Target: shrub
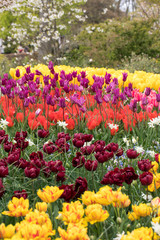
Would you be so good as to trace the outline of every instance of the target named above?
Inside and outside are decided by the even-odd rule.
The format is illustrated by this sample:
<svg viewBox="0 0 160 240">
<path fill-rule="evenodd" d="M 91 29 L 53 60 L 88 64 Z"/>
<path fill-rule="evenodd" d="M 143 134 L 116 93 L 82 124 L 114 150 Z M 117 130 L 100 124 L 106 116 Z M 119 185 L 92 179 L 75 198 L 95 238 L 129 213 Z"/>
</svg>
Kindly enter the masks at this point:
<svg viewBox="0 0 160 240">
<path fill-rule="evenodd" d="M 124 58 L 124 59 L 120 65 L 117 67 L 121 69 L 126 69 L 130 72 L 139 71 L 152 72 L 158 74 L 160 73 L 160 62 L 154 58 L 152 58 L 145 54 L 137 55 L 134 53 L 132 53 L 131 57 L 127 58 Z"/>
<path fill-rule="evenodd" d="M 160 52 L 159 48 L 160 44 L 159 35 L 157 31 L 153 27 L 154 21 L 136 20 L 127 20 L 125 19 L 120 21 L 114 20 L 108 20 L 104 23 L 99 24 L 95 25 L 90 25 L 85 28 L 76 38 L 77 43 L 77 47 L 75 51 L 75 46 L 68 51 L 65 56 L 70 64 L 70 60 L 74 55 L 74 62 L 76 65 L 79 61 L 83 62 L 85 58 L 89 63 L 89 58 L 93 61 L 88 65 L 98 67 L 115 67 L 121 63 L 126 57 L 130 57 L 134 52 L 137 56 L 143 53 L 153 58 L 157 58 L 160 56 Z"/>
</svg>

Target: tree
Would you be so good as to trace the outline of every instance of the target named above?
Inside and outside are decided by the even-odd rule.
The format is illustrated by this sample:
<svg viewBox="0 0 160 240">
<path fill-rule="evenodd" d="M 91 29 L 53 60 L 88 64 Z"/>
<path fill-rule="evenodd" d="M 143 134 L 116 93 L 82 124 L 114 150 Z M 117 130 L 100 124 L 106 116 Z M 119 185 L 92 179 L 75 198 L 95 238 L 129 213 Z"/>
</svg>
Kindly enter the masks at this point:
<svg viewBox="0 0 160 240">
<path fill-rule="evenodd" d="M 134 16 L 132 17 L 138 18 L 136 17 L 148 19 L 153 19 L 157 20 L 160 19 L 160 1 L 158 0 L 136 0 L 136 6 L 135 11 L 132 15 Z"/>
<path fill-rule="evenodd" d="M 1 18 L 3 18 L 7 11 L 15 20 L 11 23 L 10 34 L 10 44 L 16 41 L 16 44 L 28 46 L 31 49 L 38 52 L 40 60 L 45 59 L 46 55 L 50 56 L 54 55 L 55 58 L 59 56 L 61 47 L 63 46 L 62 39 L 67 36 L 70 32 L 71 27 L 79 22 L 85 21 L 85 16 L 81 7 L 87 0 L 33 0 L 12 0 L 9 4 L 1 8 Z M 1 24 L 1 37 L 4 38 L 3 33 L 6 29 L 5 23 L 3 26 Z"/>
</svg>

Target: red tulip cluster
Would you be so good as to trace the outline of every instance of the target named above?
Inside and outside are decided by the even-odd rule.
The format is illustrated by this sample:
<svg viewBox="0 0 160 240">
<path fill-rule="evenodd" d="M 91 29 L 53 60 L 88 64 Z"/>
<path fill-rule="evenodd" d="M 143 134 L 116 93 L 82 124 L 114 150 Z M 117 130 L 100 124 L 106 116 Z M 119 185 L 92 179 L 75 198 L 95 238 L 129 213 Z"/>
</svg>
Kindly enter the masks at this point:
<svg viewBox="0 0 160 240">
<path fill-rule="evenodd" d="M 124 181 L 125 182 L 128 184 L 131 184 L 133 180 L 134 180 L 138 179 L 138 175 L 135 172 L 134 168 L 132 167 L 127 167 L 123 169 L 116 168 L 112 171 L 110 171 L 104 175 L 103 180 L 102 178 L 101 184 L 107 185 L 108 184 L 112 185 L 113 184 L 120 186 L 122 186 Z"/>
<path fill-rule="evenodd" d="M 138 166 L 141 171 L 143 171 L 142 175 L 141 173 L 139 177 L 141 184 L 147 186 L 151 184 L 153 180 L 153 174 L 150 172 L 149 171 L 153 166 L 151 162 L 151 161 L 148 160 L 150 159 L 144 159 L 140 161 L 138 161 Z"/>
</svg>

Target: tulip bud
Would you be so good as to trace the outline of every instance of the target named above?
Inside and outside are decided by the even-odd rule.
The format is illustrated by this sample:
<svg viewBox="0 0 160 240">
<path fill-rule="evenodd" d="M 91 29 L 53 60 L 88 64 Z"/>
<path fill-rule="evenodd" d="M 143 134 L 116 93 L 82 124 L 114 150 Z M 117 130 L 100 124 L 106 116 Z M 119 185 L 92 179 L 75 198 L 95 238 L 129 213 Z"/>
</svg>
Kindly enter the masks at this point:
<svg viewBox="0 0 160 240">
<path fill-rule="evenodd" d="M 55 218 L 61 221 L 63 220 L 63 216 L 64 215 L 60 214 Z"/>
<path fill-rule="evenodd" d="M 120 217 L 116 217 L 118 218 L 116 219 L 117 223 L 121 224 L 122 223 L 122 219 Z"/>
<path fill-rule="evenodd" d="M 131 225 L 129 224 L 128 223 L 127 228 L 130 228 Z"/>
<path fill-rule="evenodd" d="M 35 208 L 36 206 L 36 208 L 39 212 L 43 212 L 41 211 L 46 212 L 47 210 L 47 208 L 48 206 L 46 202 L 37 202 Z"/>
</svg>

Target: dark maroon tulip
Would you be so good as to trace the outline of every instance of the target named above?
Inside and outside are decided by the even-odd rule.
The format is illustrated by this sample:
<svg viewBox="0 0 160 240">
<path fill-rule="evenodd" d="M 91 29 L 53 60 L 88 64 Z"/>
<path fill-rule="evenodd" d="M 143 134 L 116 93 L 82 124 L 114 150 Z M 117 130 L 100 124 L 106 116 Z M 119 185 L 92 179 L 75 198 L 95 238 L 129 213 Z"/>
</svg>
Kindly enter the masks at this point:
<svg viewBox="0 0 160 240">
<path fill-rule="evenodd" d="M 3 178 L 7 176 L 8 174 L 8 167 L 6 166 L 0 166 L 0 177 Z"/>
<path fill-rule="evenodd" d="M 146 172 L 150 170 L 153 166 L 151 161 L 148 159 L 143 159 L 139 161 L 138 162 L 138 167 L 141 171 L 145 171 Z"/>
<path fill-rule="evenodd" d="M 101 184 L 107 185 L 108 184 L 113 185 L 111 184 L 115 184 L 119 186 L 122 186 L 122 184 L 125 180 L 125 177 L 121 170 L 117 168 L 115 168 L 114 171 L 110 171 L 106 174 L 104 176 L 101 182 Z"/>
<path fill-rule="evenodd" d="M 6 141 L 3 145 L 4 149 L 4 151 L 8 152 L 8 153 L 13 150 L 13 143 L 11 142 Z"/>
<path fill-rule="evenodd" d="M 112 171 L 109 171 L 109 172 L 105 174 L 101 182 L 101 184 L 106 185 L 110 184 L 111 186 L 114 182 L 113 181 L 112 175 Z"/>
<path fill-rule="evenodd" d="M 15 150 L 8 155 L 7 162 L 10 164 L 17 164 L 19 160 L 20 156 L 20 149 L 17 149 Z"/>
<path fill-rule="evenodd" d="M 156 153 L 155 156 L 155 160 L 158 164 L 159 162 L 159 156 L 160 154 L 158 153 Z"/>
<path fill-rule="evenodd" d="M 0 179 L 0 199 L 2 197 L 5 192 L 5 189 L 3 185 L 2 179 Z"/>
<path fill-rule="evenodd" d="M 97 152 L 95 155 L 95 157 L 99 163 L 103 163 L 111 159 L 111 157 L 112 159 L 114 155 L 113 152 L 101 151 L 103 152 Z"/>
<path fill-rule="evenodd" d="M 5 134 L 5 130 L 0 130 L 0 135 L 2 138 Z"/>
<path fill-rule="evenodd" d="M 83 154 L 85 155 L 89 155 L 94 152 L 95 147 L 93 143 L 92 145 L 88 146 L 81 147 L 81 149 L 80 149 Z"/>
<path fill-rule="evenodd" d="M 26 159 L 20 158 L 17 164 L 18 167 L 24 169 L 30 165 L 30 164 Z"/>
<path fill-rule="evenodd" d="M 72 166 L 78 168 L 82 167 L 83 166 L 85 162 L 85 157 L 81 154 L 83 153 L 77 152 L 76 155 L 77 156 L 72 159 Z"/>
<path fill-rule="evenodd" d="M 142 173 L 139 177 L 140 181 L 142 185 L 147 186 L 151 184 L 153 180 L 153 174 L 150 172 L 146 172 Z"/>
<path fill-rule="evenodd" d="M 16 132 L 15 137 L 14 139 L 17 140 L 19 138 L 26 138 L 27 136 L 27 131 L 22 131 L 20 132 Z"/>
<path fill-rule="evenodd" d="M 4 136 L 0 136 L 0 144 L 3 143 L 7 142 L 8 140 L 8 135 L 2 135 Z"/>
<path fill-rule="evenodd" d="M 68 151 L 70 147 L 68 143 L 67 143 L 65 138 L 60 138 L 56 140 L 55 143 L 58 147 L 58 151 L 61 152 L 67 152 Z"/>
<path fill-rule="evenodd" d="M 51 173 L 51 172 L 48 162 L 45 162 L 45 166 L 44 164 L 42 171 L 45 177 L 49 177 Z"/>
<path fill-rule="evenodd" d="M 26 191 L 27 190 L 23 190 L 21 191 L 14 191 L 14 196 L 13 194 L 12 198 L 15 197 L 20 199 L 22 196 L 25 200 L 28 196 L 28 195 Z"/>
<path fill-rule="evenodd" d="M 95 149 L 94 150 L 96 153 L 99 152 L 103 151 L 105 146 L 105 141 L 101 140 L 97 140 L 99 141 L 94 142 Z"/>
<path fill-rule="evenodd" d="M 82 133 L 75 133 L 74 136 L 74 138 L 79 139 L 84 139 L 84 134 Z"/>
<path fill-rule="evenodd" d="M 73 138 L 73 140 L 72 141 L 74 146 L 78 148 L 84 147 L 83 146 L 85 142 L 85 140 L 83 139 L 79 139 Z"/>
<path fill-rule="evenodd" d="M 105 151 L 106 150 L 110 152 L 117 152 L 119 146 L 117 146 L 119 145 L 115 143 L 111 143 L 109 144 L 105 147 Z"/>
<path fill-rule="evenodd" d="M 8 166 L 7 162 L 7 158 L 5 157 L 4 159 L 0 159 L 0 166 L 4 166 L 7 167 Z"/>
<path fill-rule="evenodd" d="M 43 153 L 40 151 L 36 152 L 32 152 L 29 157 L 30 157 L 30 160 L 37 159 L 41 159 L 42 161 L 43 157 Z"/>
<path fill-rule="evenodd" d="M 117 150 L 116 155 L 118 157 L 122 156 L 123 154 L 123 148 L 121 148 Z"/>
<path fill-rule="evenodd" d="M 42 159 L 35 159 L 31 160 L 31 163 L 32 165 L 38 167 L 36 168 L 41 168 L 45 165 L 45 161 Z"/>
<path fill-rule="evenodd" d="M 62 172 L 58 172 L 56 176 L 56 180 L 57 182 L 61 181 L 61 182 L 65 181 L 65 172 L 64 171 Z"/>
<path fill-rule="evenodd" d="M 26 148 L 28 147 L 29 143 L 29 142 L 24 140 L 26 139 L 21 137 L 17 139 L 16 140 L 17 144 L 16 142 L 16 147 L 21 149 L 22 151 Z"/>
<path fill-rule="evenodd" d="M 137 180 L 138 178 L 138 176 L 135 172 L 134 168 L 132 167 L 127 167 L 121 170 L 122 172 L 122 174 L 124 174 L 125 179 L 124 179 L 127 184 L 131 184 L 133 180 Z"/>
<path fill-rule="evenodd" d="M 38 130 L 38 136 L 41 138 L 45 138 L 49 136 L 49 131 L 47 130 L 42 129 Z"/>
<path fill-rule="evenodd" d="M 84 134 L 83 137 L 85 141 L 85 142 L 89 142 L 93 139 L 93 135 L 91 134 Z"/>
<path fill-rule="evenodd" d="M 53 144 L 53 142 L 49 142 L 49 143 L 43 145 L 43 151 L 48 154 L 51 154 L 58 150 L 58 147 Z"/>
<path fill-rule="evenodd" d="M 137 151 L 133 149 L 128 149 L 126 152 L 128 158 L 133 159 L 137 158 L 139 156 L 139 152 L 138 154 Z"/>
<path fill-rule="evenodd" d="M 67 133 L 62 132 L 58 133 L 58 139 L 63 138 L 65 138 L 67 142 L 68 141 L 71 139 L 71 138 L 68 133 Z"/>
<path fill-rule="evenodd" d="M 25 171 L 25 176 L 29 178 L 37 178 L 39 176 L 40 170 L 41 169 L 34 167 L 36 166 L 31 165 L 30 166 L 25 168 L 24 173 Z"/>
<path fill-rule="evenodd" d="M 74 185 L 73 187 L 73 184 L 69 185 L 63 185 L 58 188 L 60 189 L 64 189 L 64 191 L 60 198 L 62 198 L 66 201 L 64 202 L 70 202 L 74 197 L 76 193 L 75 192 L 73 189 Z"/>
<path fill-rule="evenodd" d="M 75 198 L 79 198 L 81 195 L 82 194 L 86 191 L 87 191 L 88 187 L 88 186 L 86 178 L 78 177 L 76 180 L 74 187 L 74 191 L 76 192 Z"/>
<path fill-rule="evenodd" d="M 85 168 L 89 171 L 95 171 L 97 169 L 98 165 L 98 161 L 97 160 L 91 161 L 93 160 L 87 160 L 85 163 Z"/>
<path fill-rule="evenodd" d="M 58 173 L 56 172 L 62 171 L 63 164 L 61 160 L 57 160 L 55 161 L 50 161 L 48 162 L 48 166 L 52 172 Z"/>
</svg>

